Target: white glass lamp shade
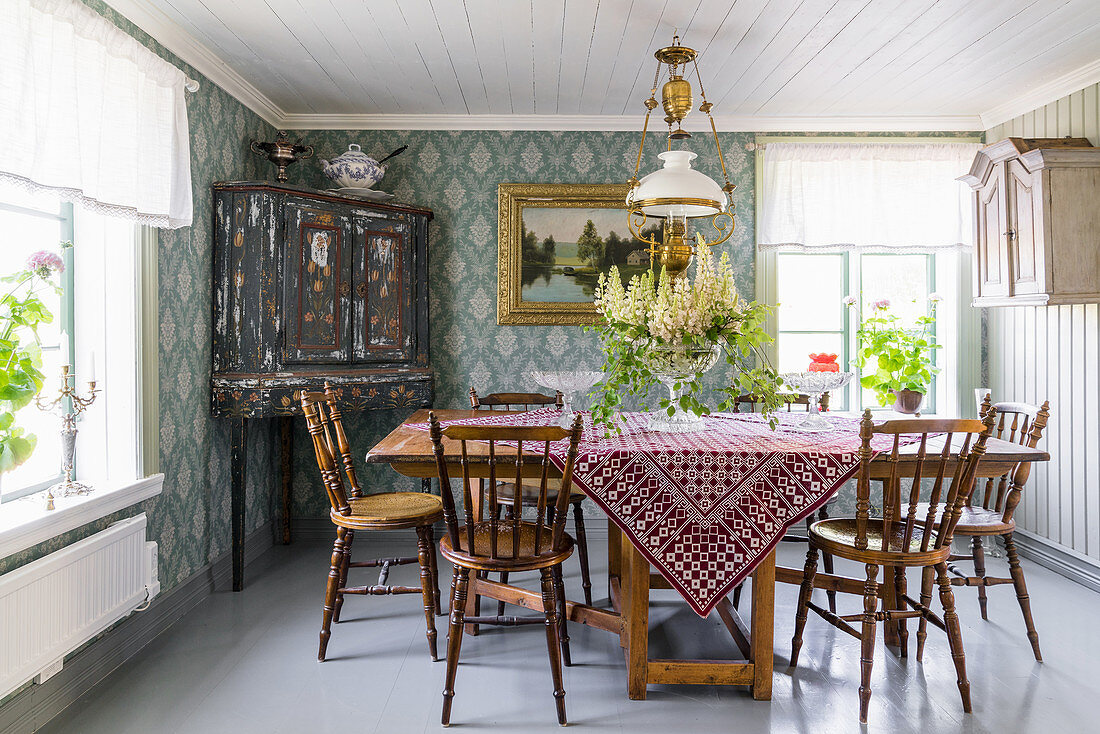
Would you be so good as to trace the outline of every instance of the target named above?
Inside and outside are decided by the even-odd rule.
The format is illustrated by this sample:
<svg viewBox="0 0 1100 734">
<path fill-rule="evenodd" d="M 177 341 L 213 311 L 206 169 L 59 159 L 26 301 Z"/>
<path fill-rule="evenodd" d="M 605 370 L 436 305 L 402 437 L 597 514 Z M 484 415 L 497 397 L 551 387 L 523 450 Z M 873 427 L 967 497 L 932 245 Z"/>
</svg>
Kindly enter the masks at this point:
<svg viewBox="0 0 1100 734">
<path fill-rule="evenodd" d="M 668 216 L 693 218 L 713 215 L 726 210 L 727 200 L 721 187 L 714 180 L 702 173 L 691 168 L 690 162 L 698 156 L 694 152 L 682 151 L 664 151 L 657 156 L 663 161 L 663 167 L 643 177 L 628 199 L 627 204 L 640 209 L 648 216 L 664 217 Z"/>
</svg>

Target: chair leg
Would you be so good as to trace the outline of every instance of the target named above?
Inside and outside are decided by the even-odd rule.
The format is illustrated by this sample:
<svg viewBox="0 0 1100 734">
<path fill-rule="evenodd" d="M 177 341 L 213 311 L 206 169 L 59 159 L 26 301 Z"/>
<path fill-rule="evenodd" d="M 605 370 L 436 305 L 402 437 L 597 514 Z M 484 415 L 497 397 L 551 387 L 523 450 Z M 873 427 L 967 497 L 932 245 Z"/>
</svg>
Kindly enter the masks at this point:
<svg viewBox="0 0 1100 734">
<path fill-rule="evenodd" d="M 905 567 L 894 567 L 894 577 L 895 597 L 898 602 L 898 608 L 902 609 L 906 609 L 907 605 L 904 601 L 907 590 L 907 582 L 905 574 Z M 896 621 L 899 640 L 900 658 L 907 658 L 908 646 L 908 634 L 907 621 L 904 617 Z"/>
<path fill-rule="evenodd" d="M 954 598 L 946 563 L 936 565 L 937 580 L 939 587 L 941 603 L 944 610 L 943 620 L 947 629 L 950 650 L 957 674 L 957 681 L 965 714 L 971 712 L 970 685 L 966 675 L 965 664 L 965 656 L 959 621 L 955 609 Z"/>
<path fill-rule="evenodd" d="M 542 568 L 541 573 L 541 584 L 548 652 L 554 689 L 554 694 L 558 721 L 559 725 L 566 725 L 565 693 L 561 663 L 561 652 L 559 638 L 559 624 L 554 581 L 552 571 L 548 568 Z"/>
<path fill-rule="evenodd" d="M 823 568 L 826 574 L 832 575 L 834 572 L 833 556 L 826 552 L 822 552 L 821 557 Z M 830 612 L 836 614 L 836 595 L 837 593 L 835 589 L 826 589 L 827 599 Z M 818 520 L 827 520 L 829 516 L 826 506 L 822 506 L 817 512 Z M 807 524 L 807 531 L 812 523 Z"/>
<path fill-rule="evenodd" d="M 814 577 L 816 573 L 818 550 L 811 543 L 806 558 L 803 581 L 800 590 L 796 615 L 794 634 L 792 638 L 792 648 L 790 664 L 792 670 L 797 664 L 800 650 L 803 641 L 802 637 L 807 617 L 808 609 L 807 605 L 812 594 Z"/>
<path fill-rule="evenodd" d="M 553 568 L 553 578 L 555 589 L 555 594 L 558 604 L 559 635 L 563 661 L 566 666 L 572 666 L 567 625 L 567 616 L 566 597 L 564 587 L 562 565 Z"/>
<path fill-rule="evenodd" d="M 430 549 L 429 557 L 430 563 L 431 580 L 435 603 L 434 604 L 434 611 L 436 615 L 442 614 L 441 605 L 441 595 L 439 586 L 438 569 L 438 561 L 435 542 L 434 529 L 433 525 L 424 526 Z"/>
<path fill-rule="evenodd" d="M 733 594 L 732 605 L 735 610 L 739 608 L 739 603 L 743 587 L 743 583 L 734 588 Z"/>
<path fill-rule="evenodd" d="M 921 605 L 926 608 L 930 608 L 932 598 L 933 580 L 933 576 L 934 568 L 925 566 L 922 570 L 922 578 L 920 598 Z M 918 662 L 922 662 L 924 648 L 927 637 L 927 619 L 922 615 L 918 624 L 917 641 L 917 650 L 916 657 Z"/>
<path fill-rule="evenodd" d="M 976 576 L 984 581 L 986 574 L 984 554 L 984 549 L 981 536 L 972 536 L 972 546 L 973 560 Z M 987 610 L 987 590 L 983 584 L 978 587 L 978 599 L 980 607 L 981 618 L 988 621 Z"/>
<path fill-rule="evenodd" d="M 325 660 L 327 647 L 331 634 L 331 625 L 338 593 L 340 578 L 344 560 L 344 541 L 347 530 L 343 527 L 337 527 L 337 534 L 330 561 L 330 566 L 323 609 L 323 615 L 318 654 L 318 660 L 322 662 Z"/>
<path fill-rule="evenodd" d="M 499 617 L 505 614 L 505 601 L 498 601 L 497 606 L 497 616 Z M 500 573 L 500 583 L 507 584 L 509 580 L 509 574 L 506 570 Z M 494 518 L 498 521 L 500 520 L 501 510 L 501 505 L 498 504 L 494 510 Z M 509 506 L 505 515 L 506 519 L 512 519 L 514 513 L 511 507 Z"/>
<path fill-rule="evenodd" d="M 860 710 L 859 718 L 862 725 L 867 723 L 871 690 L 870 684 L 874 657 L 876 625 L 876 614 L 878 603 L 878 585 L 877 580 L 879 567 L 874 564 L 866 564 L 866 578 L 864 594 L 864 612 L 862 620 L 861 649 L 860 665 L 861 669 L 861 682 L 859 690 Z"/>
<path fill-rule="evenodd" d="M 470 570 L 456 566 L 452 582 L 452 593 L 449 630 L 448 635 L 447 664 L 441 721 L 444 726 L 449 726 L 452 700 L 454 696 L 454 686 L 463 634 L 463 626 L 465 615 L 465 608 Z"/>
<path fill-rule="evenodd" d="M 339 583 L 340 588 L 346 588 L 351 557 L 351 548 L 354 537 L 354 531 L 350 530 L 346 531 L 345 538 L 343 558 Z M 333 622 L 336 623 L 340 622 L 341 611 L 344 599 L 344 595 L 338 595 L 334 605 Z"/>
<path fill-rule="evenodd" d="M 576 540 L 579 558 L 582 582 L 582 587 L 585 604 L 592 606 L 592 586 L 590 574 L 586 533 L 583 515 L 583 502 L 579 500 L 573 503 L 573 510 L 576 535 Z"/>
<path fill-rule="evenodd" d="M 420 577 L 426 626 L 426 633 L 430 654 L 433 661 L 438 661 L 437 648 L 437 633 L 435 623 L 435 616 L 437 597 L 433 590 L 432 579 L 431 559 L 434 554 L 434 548 L 431 537 L 431 526 L 421 526 L 416 528 L 418 543 L 418 560 L 420 568 Z"/>
<path fill-rule="evenodd" d="M 1023 615 L 1028 637 L 1031 643 L 1035 659 L 1039 662 L 1042 662 L 1038 635 L 1033 622 L 1029 598 L 1022 568 L 1020 564 L 1012 533 L 1008 533 L 1004 537 L 1006 548 L 1006 554 L 1009 562 L 1010 572 L 1017 595 L 1018 601 Z"/>
</svg>

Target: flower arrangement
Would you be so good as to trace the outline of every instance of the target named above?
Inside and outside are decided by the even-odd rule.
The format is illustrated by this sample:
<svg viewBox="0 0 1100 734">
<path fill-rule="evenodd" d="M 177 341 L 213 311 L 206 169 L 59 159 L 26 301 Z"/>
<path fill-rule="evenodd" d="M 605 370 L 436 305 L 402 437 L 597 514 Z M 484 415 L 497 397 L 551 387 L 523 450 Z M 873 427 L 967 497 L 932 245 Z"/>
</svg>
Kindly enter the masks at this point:
<svg viewBox="0 0 1100 734">
<path fill-rule="evenodd" d="M 860 371 L 860 386 L 874 391 L 880 405 L 887 406 L 895 402 L 897 394 L 905 390 L 925 394 L 931 384 L 933 374 L 939 371 L 934 365 L 933 352 L 941 347 L 934 342 L 935 308 L 942 298 L 933 292 L 928 298 L 927 312 L 916 319 L 915 324 L 907 327 L 901 324 L 899 317 L 892 313 L 890 299 L 879 299 L 872 302 L 870 315 L 861 320 L 857 335 L 858 345 L 855 362 Z M 853 295 L 843 299 L 847 307 L 858 307 L 858 299 Z"/>
<path fill-rule="evenodd" d="M 625 288 L 615 266 L 599 278 L 594 301 L 605 321 L 587 329 L 598 332 L 605 359 L 605 379 L 597 389 L 592 411 L 595 422 L 613 427 L 625 397 L 643 398 L 658 381 L 658 374 L 675 367 L 686 376 L 674 384 L 673 397 L 662 399 L 659 408 L 671 417 L 678 409 L 699 415 L 710 414 L 710 409 L 698 399 L 703 372 L 715 363 L 711 360 L 676 359 L 669 354 L 721 348 L 732 373 L 718 410 L 730 410 L 738 394 L 758 395 L 764 413 L 770 414 L 781 405 L 776 373 L 760 349 L 772 339 L 763 328 L 769 307 L 739 299 L 727 253 L 716 264 L 707 247 L 700 245 L 694 280 L 684 275 L 673 280 L 663 270 L 657 284 L 652 270 L 633 277 Z"/>
<path fill-rule="evenodd" d="M 40 250 L 29 257 L 24 269 L 2 278 L 0 282 L 11 284 L 11 288 L 0 300 L 0 474 L 10 471 L 27 460 L 34 451 L 37 439 L 15 423 L 15 414 L 30 403 L 41 389 L 44 382 L 42 355 L 37 329 L 40 324 L 52 323 L 53 315 L 38 296 L 45 289 L 61 290 L 51 279 L 64 270 L 64 262 L 59 254 Z"/>
</svg>

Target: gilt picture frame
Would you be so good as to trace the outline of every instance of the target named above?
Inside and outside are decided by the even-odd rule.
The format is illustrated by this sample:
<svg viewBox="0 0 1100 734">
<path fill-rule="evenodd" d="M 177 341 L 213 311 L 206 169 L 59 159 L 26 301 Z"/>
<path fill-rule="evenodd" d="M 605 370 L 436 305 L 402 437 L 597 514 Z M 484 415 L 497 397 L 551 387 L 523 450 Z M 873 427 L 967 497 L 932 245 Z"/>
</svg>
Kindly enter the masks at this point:
<svg viewBox="0 0 1100 734">
<path fill-rule="evenodd" d="M 580 325 L 596 323 L 600 318 L 591 299 L 599 274 L 607 272 L 612 264 L 617 265 L 625 281 L 634 273 L 648 269 L 649 255 L 645 245 L 632 236 L 627 225 L 626 196 L 629 188 L 624 184 L 561 184 L 503 183 L 498 185 L 498 289 L 497 322 L 502 325 Z"/>
</svg>

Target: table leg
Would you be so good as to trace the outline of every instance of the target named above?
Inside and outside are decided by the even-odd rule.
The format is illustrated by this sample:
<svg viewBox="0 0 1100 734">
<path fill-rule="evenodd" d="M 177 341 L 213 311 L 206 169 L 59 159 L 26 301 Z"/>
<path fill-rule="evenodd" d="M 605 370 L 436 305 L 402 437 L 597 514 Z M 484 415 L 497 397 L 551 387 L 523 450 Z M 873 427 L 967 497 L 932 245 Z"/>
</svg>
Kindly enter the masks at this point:
<svg viewBox="0 0 1100 734">
<path fill-rule="evenodd" d="M 752 575 L 751 649 L 753 668 L 753 681 L 751 690 L 754 700 L 770 700 L 772 695 L 774 611 L 775 573 L 775 552 L 774 550 L 757 566 Z"/>
<path fill-rule="evenodd" d="M 646 700 L 648 673 L 648 626 L 650 579 L 650 569 L 647 560 L 628 542 L 623 543 L 623 563 L 627 576 L 627 590 L 624 596 L 624 629 L 627 634 L 628 695 L 631 700 Z"/>
<path fill-rule="evenodd" d="M 243 588 L 245 517 L 245 490 L 247 458 L 246 442 L 247 438 L 246 418 L 236 417 L 231 420 L 231 479 L 232 589 L 235 593 Z"/>
<path fill-rule="evenodd" d="M 291 540 L 290 519 L 292 500 L 293 458 L 293 416 L 282 416 L 279 420 L 280 473 L 282 515 L 281 522 L 281 540 L 283 544 L 290 544 Z"/>
</svg>

